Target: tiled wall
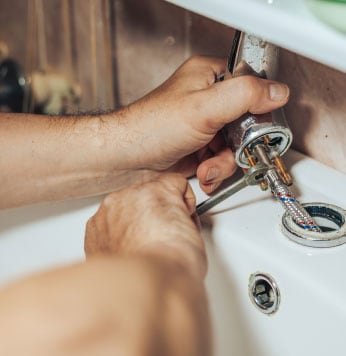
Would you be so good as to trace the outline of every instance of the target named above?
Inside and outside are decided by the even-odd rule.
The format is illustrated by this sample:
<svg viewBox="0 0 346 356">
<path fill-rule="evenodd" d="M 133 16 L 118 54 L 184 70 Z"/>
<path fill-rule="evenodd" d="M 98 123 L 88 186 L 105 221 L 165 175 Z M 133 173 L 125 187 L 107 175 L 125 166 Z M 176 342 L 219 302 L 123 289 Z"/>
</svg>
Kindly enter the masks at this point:
<svg viewBox="0 0 346 356">
<path fill-rule="evenodd" d="M 294 147 L 298 150 L 328 165 L 346 173 L 346 74 L 330 68 L 292 53 L 286 51 L 282 51 L 279 79 L 287 83 L 291 89 L 291 99 L 286 107 L 286 114 L 291 128 L 294 134 Z"/>
<path fill-rule="evenodd" d="M 163 81 L 187 58 L 193 54 L 200 54 L 226 57 L 229 51 L 234 31 L 230 28 L 174 6 L 161 0 L 37 0 L 30 2 L 19 0 L 0 0 L 0 39 L 6 40 L 14 57 L 27 63 L 28 39 L 27 4 L 42 3 L 45 13 L 45 23 L 47 46 L 47 56 L 50 69 L 66 74 L 72 73 L 73 79 L 81 85 L 83 96 L 79 109 L 83 111 L 112 108 L 116 104 L 125 105 L 147 93 Z M 287 117 L 294 134 L 294 147 L 328 165 L 346 173 L 346 74 L 337 71 L 283 50 L 281 57 L 279 78 L 291 87 L 292 95 L 286 110 Z M 34 54 L 31 68 L 40 70 L 38 61 Z M 66 32 L 70 34 L 72 48 L 66 47 Z"/>
<path fill-rule="evenodd" d="M 200 54 L 218 56 L 227 56 L 232 41 L 234 30 L 191 13 L 161 0 L 116 0 L 116 40 L 119 96 L 121 104 L 126 104 L 143 95 L 155 87 L 168 77 L 182 62 L 193 54 Z"/>
</svg>

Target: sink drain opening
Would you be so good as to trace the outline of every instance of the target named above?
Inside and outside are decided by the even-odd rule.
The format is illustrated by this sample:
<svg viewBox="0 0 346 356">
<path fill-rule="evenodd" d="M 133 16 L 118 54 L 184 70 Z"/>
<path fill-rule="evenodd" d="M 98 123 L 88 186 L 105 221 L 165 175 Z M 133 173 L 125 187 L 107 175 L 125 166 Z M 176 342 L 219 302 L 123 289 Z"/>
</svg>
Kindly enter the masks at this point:
<svg viewBox="0 0 346 356">
<path fill-rule="evenodd" d="M 339 207 L 331 204 L 321 203 L 308 203 L 306 204 L 302 204 L 308 212 L 314 219 L 323 232 L 308 231 L 303 229 L 293 221 L 289 215 L 285 213 L 282 219 L 282 230 L 285 236 L 286 236 L 293 241 L 306 246 L 313 247 L 333 247 L 346 243 L 346 211 Z"/>
<path fill-rule="evenodd" d="M 274 279 L 270 275 L 262 273 L 256 273 L 250 276 L 249 285 L 249 295 L 250 299 L 257 309 L 266 314 L 271 314 L 275 313 L 278 309 L 280 302 L 280 293 L 276 283 Z"/>
<path fill-rule="evenodd" d="M 322 231 L 322 232 L 333 231 L 337 230 L 342 227 L 345 223 L 345 217 L 343 214 L 329 206 L 321 205 L 307 205 L 305 208 L 311 216 L 315 218 L 315 220 L 318 224 Z"/>
</svg>

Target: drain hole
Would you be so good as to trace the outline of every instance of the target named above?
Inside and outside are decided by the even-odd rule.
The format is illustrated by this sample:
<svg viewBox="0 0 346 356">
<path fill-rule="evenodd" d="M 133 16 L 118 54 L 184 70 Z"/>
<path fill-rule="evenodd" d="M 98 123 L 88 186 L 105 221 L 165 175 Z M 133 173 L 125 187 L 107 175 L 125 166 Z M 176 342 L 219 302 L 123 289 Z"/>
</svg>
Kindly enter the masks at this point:
<svg viewBox="0 0 346 356">
<path fill-rule="evenodd" d="M 334 210 L 330 208 L 324 206 L 320 206 L 316 205 L 317 206 L 309 206 L 305 207 L 309 214 L 312 216 L 323 232 L 330 231 L 334 231 L 339 229 L 345 222 L 345 218 L 341 214 Z"/>
<path fill-rule="evenodd" d="M 294 222 L 287 212 L 282 216 L 282 230 L 285 236 L 294 241 L 300 244 L 311 247 L 317 247 L 321 248 L 337 246 L 346 243 L 346 210 L 343 209 L 335 205 L 324 203 L 308 203 L 302 204 L 303 206 L 314 219 L 323 232 L 306 231 Z"/>
<path fill-rule="evenodd" d="M 267 281 L 263 280 L 257 280 L 254 286 L 253 292 L 253 296 L 256 303 L 260 308 L 266 309 L 270 308 L 274 305 L 275 299 L 274 292 L 272 287 Z"/>
<path fill-rule="evenodd" d="M 334 222 L 326 218 L 324 218 L 316 216 L 315 218 L 314 216 L 314 220 L 318 226 L 319 226 L 323 233 L 324 232 L 328 232 L 337 230 L 341 227 Z"/>
<path fill-rule="evenodd" d="M 323 206 L 306 206 L 305 208 L 310 215 L 314 218 L 314 220 L 323 232 L 329 232 L 338 230 L 345 222 L 344 218 L 341 214 L 334 210 L 330 208 Z M 300 229 L 301 225 L 296 224 Z"/>
<path fill-rule="evenodd" d="M 271 314 L 275 312 L 278 308 L 280 300 L 280 294 L 275 282 L 271 276 L 265 274 L 257 273 L 250 277 L 249 290 L 249 295 L 251 300 L 256 307 L 262 312 L 267 314 Z"/>
</svg>

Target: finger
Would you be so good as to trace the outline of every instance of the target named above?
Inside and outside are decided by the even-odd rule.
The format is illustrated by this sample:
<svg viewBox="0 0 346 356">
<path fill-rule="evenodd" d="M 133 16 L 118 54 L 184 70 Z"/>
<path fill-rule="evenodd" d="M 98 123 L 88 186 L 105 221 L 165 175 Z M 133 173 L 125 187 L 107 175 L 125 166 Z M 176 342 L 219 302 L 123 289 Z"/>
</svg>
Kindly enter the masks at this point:
<svg viewBox="0 0 346 356">
<path fill-rule="evenodd" d="M 176 173 L 164 173 L 166 174 L 162 174 L 158 177 L 158 181 L 162 182 L 165 187 L 169 192 L 173 192 L 175 196 L 180 196 L 178 197 L 184 200 L 185 200 L 185 194 L 189 194 L 187 195 L 190 196 L 190 194 L 188 190 L 189 185 L 187 180 L 183 175 Z"/>
<path fill-rule="evenodd" d="M 194 193 L 190 185 L 190 184 L 187 183 L 186 192 L 185 190 L 184 196 L 184 200 L 190 214 L 194 214 L 196 209 L 196 198 Z"/>
<path fill-rule="evenodd" d="M 195 76 L 197 79 L 191 82 L 195 85 L 197 85 L 196 90 L 206 88 L 215 83 L 217 77 L 227 72 L 227 58 L 221 58 L 198 56 L 194 56 L 189 59 L 178 69 L 177 74 L 182 74 L 184 77 L 189 76 Z"/>
<path fill-rule="evenodd" d="M 213 193 L 222 183 L 222 181 L 218 182 L 208 184 L 204 184 L 200 183 L 200 186 L 203 191 L 208 195 Z"/>
<path fill-rule="evenodd" d="M 180 160 L 174 165 L 165 172 L 174 172 L 182 174 L 185 178 L 191 177 L 196 174 L 196 171 L 200 163 L 212 157 L 218 152 L 222 150 L 226 145 L 223 137 L 221 133 L 218 133 L 210 143 L 206 146 L 194 153 L 187 156 Z"/>
<path fill-rule="evenodd" d="M 157 178 L 157 182 L 158 181 L 162 182 L 165 186 L 171 190 L 173 190 L 178 191 L 181 196 L 183 197 L 186 190 L 187 182 L 187 181 L 181 174 L 177 173 L 162 173 L 164 174 L 160 174 Z"/>
<path fill-rule="evenodd" d="M 199 166 L 197 170 L 197 176 L 199 180 L 200 184 L 202 190 L 209 194 L 217 188 L 222 182 L 224 180 L 232 175 L 236 171 L 237 167 L 233 154 L 229 148 L 226 148 L 221 151 L 215 156 L 206 161 L 202 162 Z"/>
<path fill-rule="evenodd" d="M 201 232 L 202 228 L 200 217 L 198 215 L 196 211 L 195 211 L 191 214 L 191 218 L 198 230 L 199 231 Z"/>
<path fill-rule="evenodd" d="M 203 106 L 204 117 L 205 119 L 206 129 L 219 130 L 227 123 L 239 118 L 243 114 L 247 112 L 255 113 L 262 113 L 269 112 L 286 104 L 289 97 L 289 89 L 287 85 L 282 83 L 262 79 L 252 76 L 242 76 L 216 83 L 204 91 L 204 95 L 199 97 L 199 104 Z"/>
<path fill-rule="evenodd" d="M 198 71 L 200 72 L 201 68 L 203 68 L 207 70 L 211 70 L 216 74 L 221 74 L 226 72 L 227 66 L 227 58 L 222 58 L 206 56 L 194 56 L 190 58 L 182 65 L 182 68 L 189 68 L 189 70 L 193 70 Z"/>
</svg>

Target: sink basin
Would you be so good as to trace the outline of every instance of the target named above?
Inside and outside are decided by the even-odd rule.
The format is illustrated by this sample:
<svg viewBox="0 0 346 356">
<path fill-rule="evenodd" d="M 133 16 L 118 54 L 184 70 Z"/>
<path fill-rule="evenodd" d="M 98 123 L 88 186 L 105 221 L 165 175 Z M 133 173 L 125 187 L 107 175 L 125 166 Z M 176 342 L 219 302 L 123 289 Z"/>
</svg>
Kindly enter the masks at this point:
<svg viewBox="0 0 346 356">
<path fill-rule="evenodd" d="M 216 207 L 211 211 L 212 227 L 203 231 L 209 253 L 209 268 L 207 283 L 214 330 L 215 356 L 307 356 L 344 355 L 346 347 L 345 331 L 346 317 L 346 304 L 343 299 L 346 294 L 345 274 L 346 268 L 346 245 L 323 249 L 305 247 L 288 240 L 279 229 L 283 209 L 271 196 L 269 192 L 263 192 L 257 187 L 249 187 Z M 0 284 L 3 285 L 9 281 L 32 272 L 84 259 L 83 246 L 84 230 L 87 219 L 96 211 L 100 198 L 88 198 L 74 201 L 23 208 L 0 212 Z M 285 157 L 295 180 L 295 192 L 301 202 L 322 201 L 346 208 L 345 176 L 291 150 Z M 280 303 L 277 311 L 270 315 L 262 313 L 249 298 L 249 277 L 256 272 L 270 275 L 277 284 L 280 294 Z M 207 197 L 197 189 L 196 181 L 191 181 L 199 201 Z"/>
<path fill-rule="evenodd" d="M 102 198 L 97 197 L 66 202 L 40 205 L 4 211 L 0 211 L 0 285 L 19 277 L 48 268 L 61 266 L 85 259 L 83 246 L 85 225 L 89 217 L 95 213 Z"/>
<path fill-rule="evenodd" d="M 205 233 L 208 246 L 210 265 L 207 282 L 214 327 L 216 356 L 236 355 L 249 356 L 301 356 L 306 355 L 323 356 L 327 355 L 340 356 L 345 354 L 346 344 L 345 334 L 346 312 L 345 296 L 346 292 L 345 276 L 346 266 L 346 245 L 330 248 L 313 248 L 300 245 L 286 238 L 281 231 L 280 225 L 283 209 L 267 192 L 262 192 L 256 187 L 250 187 L 214 208 L 212 215 L 213 224 L 211 231 Z M 328 202 L 346 208 L 345 176 L 312 160 L 291 151 L 286 157 L 295 181 L 294 189 L 301 202 Z M 263 313 L 254 306 L 249 295 L 249 277 L 256 272 L 267 274 L 275 280 L 280 292 L 280 305 L 275 314 L 269 315 Z"/>
</svg>

